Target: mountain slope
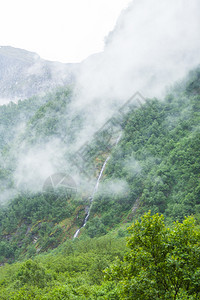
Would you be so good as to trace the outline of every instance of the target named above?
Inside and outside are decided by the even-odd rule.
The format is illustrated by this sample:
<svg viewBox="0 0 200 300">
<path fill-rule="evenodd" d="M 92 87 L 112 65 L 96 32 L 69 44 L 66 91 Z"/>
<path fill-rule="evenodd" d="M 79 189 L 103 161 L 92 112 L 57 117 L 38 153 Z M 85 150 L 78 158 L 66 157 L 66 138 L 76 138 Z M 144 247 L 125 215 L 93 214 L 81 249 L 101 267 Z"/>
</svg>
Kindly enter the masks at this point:
<svg viewBox="0 0 200 300">
<path fill-rule="evenodd" d="M 199 77 L 200 71 L 198 67 L 182 82 L 173 89 L 163 102 L 151 98 L 140 108 L 132 110 L 124 117 L 122 126 L 123 130 L 121 139 L 116 147 L 112 149 L 104 149 L 104 140 L 99 141 L 104 152 L 98 152 L 98 146 L 90 147 L 91 161 L 95 162 L 97 175 L 106 158 L 110 153 L 111 157 L 107 164 L 97 193 L 92 204 L 89 221 L 81 231 L 80 238 L 84 238 L 100 236 L 124 223 L 132 221 L 144 212 L 150 209 L 154 212 L 164 213 L 168 222 L 183 219 L 185 215 L 195 214 L 198 218 L 199 210 L 200 141 L 199 122 L 200 118 Z M 84 218 L 88 211 L 90 190 L 92 182 L 86 185 L 83 190 L 77 185 L 79 191 L 73 199 L 60 192 L 47 194 L 39 192 L 35 193 L 27 191 L 10 200 L 10 204 L 0 209 L 1 237 L 0 251 L 2 262 L 20 259 L 24 256 L 29 257 L 43 251 L 54 248 L 63 243 L 67 237 L 71 238 L 78 227 L 82 226 Z M 65 152 L 60 162 L 65 169 L 69 171 L 67 162 L 69 153 L 66 146 L 74 139 L 77 128 L 81 128 L 81 115 L 74 119 L 74 126 L 70 126 L 71 122 L 65 114 L 63 108 L 71 102 L 70 93 L 64 90 L 56 94 L 52 94 L 48 101 L 40 106 L 29 120 L 27 129 L 21 136 L 31 148 L 40 139 L 49 142 L 56 137 L 64 139 L 62 134 L 68 132 L 63 145 Z M 11 170 L 5 167 L 1 174 L 7 183 L 5 173 Z M 47 149 L 42 159 L 49 155 Z M 59 122 L 53 122 L 58 115 Z M 79 169 L 79 176 L 85 177 Z M 26 170 L 25 180 L 29 176 Z M 12 141 L 9 146 L 12 150 Z M 36 183 L 32 181 L 33 188 Z M 16 104 L 12 108 L 16 110 Z M 124 234 L 123 229 L 120 234 Z"/>
<path fill-rule="evenodd" d="M 41 59 L 37 54 L 21 49 L 15 48 L 8 46 L 0 46 L 0 100 L 1 100 L 0 104 L 8 102 L 10 100 L 15 100 L 28 98 L 34 95 L 40 94 L 48 91 L 58 86 L 62 86 L 74 82 L 74 75 L 77 64 L 64 64 L 57 62 L 52 62 Z"/>
<path fill-rule="evenodd" d="M 164 213 L 168 218 L 168 220 L 181 220 L 186 216 L 192 214 L 198 214 L 200 202 L 199 194 L 200 186 L 199 182 L 200 168 L 200 131 L 199 127 L 200 115 L 200 110 L 199 79 L 200 69 L 198 68 L 190 74 L 186 82 L 180 83 L 166 98 L 164 102 L 161 102 L 156 99 L 149 100 L 140 110 L 133 111 L 128 115 L 124 125 L 124 132 L 120 143 L 114 152 L 106 168 L 105 180 L 93 205 L 91 215 L 96 217 L 96 221 L 92 220 L 87 224 L 86 229 L 90 230 L 90 226 L 95 229 L 95 221 L 98 225 L 95 230 L 98 231 L 98 226 L 102 225 L 106 228 L 110 228 L 123 219 L 127 221 L 132 219 L 135 215 L 150 210 L 155 213 L 157 212 Z M 112 186 L 123 184 L 124 182 L 128 185 L 123 194 L 115 192 L 115 188 L 110 194 L 109 190 Z M 138 208 L 136 211 L 135 207 L 135 203 Z"/>
</svg>

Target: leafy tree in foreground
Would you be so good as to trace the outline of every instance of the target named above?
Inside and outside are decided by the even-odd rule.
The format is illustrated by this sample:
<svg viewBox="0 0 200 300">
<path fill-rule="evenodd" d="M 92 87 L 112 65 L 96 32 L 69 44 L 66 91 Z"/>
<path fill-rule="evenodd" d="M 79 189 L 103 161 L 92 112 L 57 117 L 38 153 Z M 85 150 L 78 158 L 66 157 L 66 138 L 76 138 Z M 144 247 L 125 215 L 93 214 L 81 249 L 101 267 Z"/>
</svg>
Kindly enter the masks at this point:
<svg viewBox="0 0 200 300">
<path fill-rule="evenodd" d="M 195 226 L 195 222 L 193 217 L 185 218 L 184 223 L 175 222 L 173 226 L 169 228 L 166 227 L 163 215 L 153 215 L 149 212 L 142 217 L 140 221 L 136 221 L 129 229 L 131 236 L 128 240 L 127 246 L 131 249 L 126 255 L 123 262 L 118 261 L 109 268 L 105 270 L 105 280 L 116 282 L 120 299 L 200 299 L 200 232 L 199 228 Z"/>
<path fill-rule="evenodd" d="M 24 263 L 22 265 L 19 270 L 17 274 L 18 283 L 19 287 L 20 285 L 22 286 L 26 284 L 34 286 L 34 285 L 40 287 L 44 287 L 45 285 L 51 278 L 50 274 L 47 274 L 45 268 L 41 265 L 29 259 Z"/>
</svg>

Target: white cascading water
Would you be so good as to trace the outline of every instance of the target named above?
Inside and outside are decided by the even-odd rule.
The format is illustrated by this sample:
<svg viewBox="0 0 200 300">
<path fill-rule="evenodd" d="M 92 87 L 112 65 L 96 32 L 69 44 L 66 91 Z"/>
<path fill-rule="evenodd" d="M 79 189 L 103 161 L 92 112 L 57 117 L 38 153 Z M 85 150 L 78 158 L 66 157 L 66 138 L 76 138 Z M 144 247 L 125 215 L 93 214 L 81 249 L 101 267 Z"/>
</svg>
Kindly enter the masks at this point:
<svg viewBox="0 0 200 300">
<path fill-rule="evenodd" d="M 84 222 L 81 228 L 79 228 L 74 235 L 74 237 L 75 239 L 78 235 L 80 231 L 80 229 L 84 227 L 85 227 L 86 224 L 89 217 L 92 205 L 92 204 L 94 197 L 95 193 L 97 192 L 100 180 L 104 170 L 107 163 L 110 158 L 110 156 L 108 156 L 103 165 L 99 175 L 95 186 L 91 197 L 90 198 L 90 207 L 88 212 L 84 220 Z"/>
<path fill-rule="evenodd" d="M 92 201 L 93 203 L 95 193 L 98 191 L 98 188 L 100 180 L 102 176 L 104 170 L 107 163 L 110 158 L 110 156 L 108 156 L 105 161 L 102 167 L 99 175 L 95 186 L 91 197 L 90 198 L 90 205 L 87 215 L 86 215 L 82 226 L 76 231 L 74 235 L 74 239 L 78 236 L 81 228 L 85 227 L 86 224 L 88 220 L 92 206 Z M 115 146 L 117 145 L 121 137 L 121 132 L 120 134 L 116 141 Z"/>
</svg>

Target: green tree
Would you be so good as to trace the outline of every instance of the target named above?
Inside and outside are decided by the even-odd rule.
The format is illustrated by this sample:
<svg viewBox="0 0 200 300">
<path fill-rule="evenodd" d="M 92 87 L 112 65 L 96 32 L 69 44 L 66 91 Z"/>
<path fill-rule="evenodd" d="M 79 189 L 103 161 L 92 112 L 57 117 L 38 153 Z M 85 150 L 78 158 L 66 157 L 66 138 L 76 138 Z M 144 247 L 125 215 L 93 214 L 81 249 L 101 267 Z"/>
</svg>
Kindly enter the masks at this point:
<svg viewBox="0 0 200 300">
<path fill-rule="evenodd" d="M 109 281 L 115 281 L 120 295 L 122 299 L 199 299 L 200 295 L 200 231 L 195 225 L 195 221 L 193 217 L 185 218 L 184 223 L 175 222 L 171 228 L 166 227 L 163 215 L 153 215 L 149 212 L 142 217 L 141 220 L 135 222 L 129 229 L 131 236 L 128 240 L 127 246 L 131 249 L 125 256 L 123 262 L 117 261 L 109 268 L 105 270 L 105 278 Z"/>
<path fill-rule="evenodd" d="M 22 264 L 18 272 L 16 277 L 19 282 L 19 286 L 20 284 L 22 286 L 26 284 L 29 285 L 35 285 L 41 288 L 42 288 L 46 285 L 48 281 L 52 279 L 50 274 L 47 273 L 45 268 L 41 265 L 37 263 L 30 259 L 28 260 Z"/>
</svg>

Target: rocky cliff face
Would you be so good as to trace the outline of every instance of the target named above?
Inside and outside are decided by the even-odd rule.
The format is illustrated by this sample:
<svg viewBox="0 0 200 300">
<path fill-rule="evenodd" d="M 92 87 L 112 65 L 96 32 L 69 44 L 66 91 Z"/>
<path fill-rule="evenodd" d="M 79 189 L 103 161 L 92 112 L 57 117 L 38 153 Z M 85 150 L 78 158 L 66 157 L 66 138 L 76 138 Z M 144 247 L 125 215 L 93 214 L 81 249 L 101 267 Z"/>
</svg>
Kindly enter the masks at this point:
<svg viewBox="0 0 200 300">
<path fill-rule="evenodd" d="M 48 91 L 56 86 L 60 86 L 70 84 L 74 82 L 75 78 L 75 71 L 79 64 L 65 64 L 57 62 L 53 62 L 47 61 L 42 59 L 35 53 L 20 49 L 7 46 L 2 46 L 0 50 L 0 103 L 2 104 L 11 100 L 15 100 L 27 98 Z"/>
</svg>

